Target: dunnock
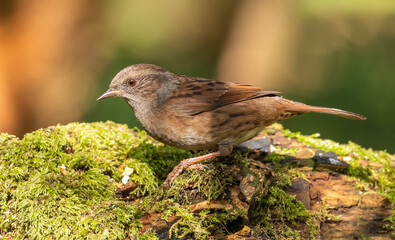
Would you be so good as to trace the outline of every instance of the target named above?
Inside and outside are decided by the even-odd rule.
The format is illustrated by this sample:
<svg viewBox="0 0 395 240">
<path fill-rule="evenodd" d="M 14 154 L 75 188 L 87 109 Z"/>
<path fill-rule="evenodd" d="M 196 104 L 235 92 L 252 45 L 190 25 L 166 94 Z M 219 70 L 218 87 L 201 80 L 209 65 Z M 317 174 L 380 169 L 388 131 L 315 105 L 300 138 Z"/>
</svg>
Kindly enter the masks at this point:
<svg viewBox="0 0 395 240">
<path fill-rule="evenodd" d="M 174 168 L 165 181 L 163 185 L 170 185 L 179 174 L 187 167 L 209 158 L 231 154 L 233 144 L 240 143 L 254 137 L 267 126 L 284 119 L 307 112 L 314 112 L 331 114 L 356 120 L 365 120 L 366 118 L 358 114 L 338 109 L 312 106 L 282 98 L 276 91 L 265 91 L 253 86 L 221 82 L 209 79 L 177 75 L 151 64 L 136 64 L 121 70 L 113 79 L 108 90 L 96 100 L 100 100 L 110 97 L 122 97 L 134 111 L 136 117 L 147 132 L 154 138 L 166 144 L 179 148 L 194 150 L 219 150 L 214 152 L 197 157 L 184 160 Z"/>
</svg>

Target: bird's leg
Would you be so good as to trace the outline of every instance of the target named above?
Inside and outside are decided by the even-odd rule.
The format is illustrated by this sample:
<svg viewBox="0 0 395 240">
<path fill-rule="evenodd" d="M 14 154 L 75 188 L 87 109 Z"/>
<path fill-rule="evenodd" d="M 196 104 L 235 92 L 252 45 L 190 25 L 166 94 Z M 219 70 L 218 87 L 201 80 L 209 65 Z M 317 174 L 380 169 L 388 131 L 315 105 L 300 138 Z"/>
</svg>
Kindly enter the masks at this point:
<svg viewBox="0 0 395 240">
<path fill-rule="evenodd" d="M 221 155 L 221 156 L 225 156 L 230 154 L 232 152 L 233 148 L 233 146 L 227 142 L 224 142 L 219 144 L 219 151 Z"/>
<path fill-rule="evenodd" d="M 180 175 L 183 170 L 194 164 L 196 164 L 202 161 L 207 159 L 216 157 L 221 155 L 219 150 L 215 152 L 209 153 L 201 156 L 185 159 L 181 161 L 178 165 L 173 168 L 172 172 L 169 173 L 166 179 L 163 184 L 164 187 L 170 187 L 172 183 L 178 175 Z"/>
<path fill-rule="evenodd" d="M 164 187 L 170 187 L 175 178 L 180 175 L 182 171 L 186 168 L 190 167 L 191 165 L 195 165 L 197 168 L 196 164 L 207 159 L 208 159 L 220 156 L 228 155 L 231 153 L 232 149 L 232 145 L 228 144 L 220 144 L 219 147 L 219 151 L 214 152 L 210 153 L 200 156 L 192 158 L 185 159 L 181 161 L 178 165 L 173 168 L 172 172 L 169 173 L 166 179 L 163 184 Z"/>
</svg>

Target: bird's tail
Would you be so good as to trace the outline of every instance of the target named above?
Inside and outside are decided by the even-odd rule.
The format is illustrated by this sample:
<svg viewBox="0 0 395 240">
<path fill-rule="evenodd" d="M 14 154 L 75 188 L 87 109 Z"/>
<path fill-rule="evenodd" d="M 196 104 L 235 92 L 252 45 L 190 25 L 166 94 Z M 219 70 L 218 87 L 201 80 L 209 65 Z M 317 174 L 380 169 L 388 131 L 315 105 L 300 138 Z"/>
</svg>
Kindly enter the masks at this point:
<svg viewBox="0 0 395 240">
<path fill-rule="evenodd" d="M 312 112 L 322 113 L 340 116 L 346 118 L 348 118 L 354 120 L 366 120 L 366 117 L 363 116 L 359 114 L 348 111 L 343 110 L 334 108 L 321 107 L 317 106 L 312 106 L 301 103 L 291 101 L 293 102 L 291 103 L 286 104 L 286 111 L 297 114 Z"/>
</svg>

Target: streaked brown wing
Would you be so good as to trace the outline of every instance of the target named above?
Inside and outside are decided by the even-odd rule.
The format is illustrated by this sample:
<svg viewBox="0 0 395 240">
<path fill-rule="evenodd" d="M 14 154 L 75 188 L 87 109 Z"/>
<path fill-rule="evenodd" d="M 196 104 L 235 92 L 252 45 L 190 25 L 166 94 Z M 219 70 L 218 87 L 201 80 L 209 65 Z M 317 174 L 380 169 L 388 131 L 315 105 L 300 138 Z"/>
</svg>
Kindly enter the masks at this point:
<svg viewBox="0 0 395 240">
<path fill-rule="evenodd" d="M 275 95 L 279 92 L 271 91 L 263 91 L 259 88 L 247 85 L 239 85 L 237 84 L 220 82 L 208 79 L 194 78 L 182 77 L 182 81 L 181 84 L 172 97 L 168 99 L 165 103 L 167 106 L 177 111 L 190 115 L 194 115 L 221 107 L 222 106 L 250 99 L 260 97 L 271 95 Z"/>
<path fill-rule="evenodd" d="M 230 83 L 228 84 L 229 88 L 228 89 L 218 100 L 219 105 L 221 106 L 229 104 L 246 100 L 258 97 L 261 97 L 271 95 L 275 95 L 279 93 L 280 92 L 272 91 L 263 91 L 262 89 L 255 87 L 247 85 L 242 85 Z"/>
</svg>

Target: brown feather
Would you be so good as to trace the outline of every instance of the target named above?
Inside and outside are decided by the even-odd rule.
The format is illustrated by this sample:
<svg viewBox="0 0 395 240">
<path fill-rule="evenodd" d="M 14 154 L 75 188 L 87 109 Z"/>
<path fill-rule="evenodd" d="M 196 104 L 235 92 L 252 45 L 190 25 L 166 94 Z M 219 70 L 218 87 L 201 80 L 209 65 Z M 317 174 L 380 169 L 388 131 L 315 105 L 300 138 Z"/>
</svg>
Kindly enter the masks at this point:
<svg viewBox="0 0 395 240">
<path fill-rule="evenodd" d="M 354 120 L 366 120 L 366 117 L 363 116 L 359 114 L 344 110 L 333 108 L 324 107 L 307 105 L 302 103 L 293 101 L 286 99 L 281 99 L 285 107 L 286 112 L 292 113 L 295 115 L 311 112 L 321 113 L 335 115 L 342 117 L 347 118 Z"/>
<path fill-rule="evenodd" d="M 218 82 L 210 79 L 194 78 L 179 76 L 182 80 L 180 85 L 170 98 L 165 102 L 166 106 L 177 111 L 178 112 L 193 116 L 203 112 L 207 112 L 220 107 L 234 103 L 243 101 L 259 97 L 270 96 L 276 95 L 279 92 L 273 91 L 264 91 L 259 88 L 247 85 L 242 85 L 231 83 Z M 183 102 L 181 105 L 179 99 L 183 98 Z"/>
<path fill-rule="evenodd" d="M 266 96 L 271 95 L 275 95 L 279 93 L 280 92 L 270 91 L 263 91 L 262 89 L 255 87 L 247 85 L 241 85 L 230 83 L 228 85 L 229 89 L 219 98 L 218 103 L 222 106 L 254 98 Z"/>
</svg>

